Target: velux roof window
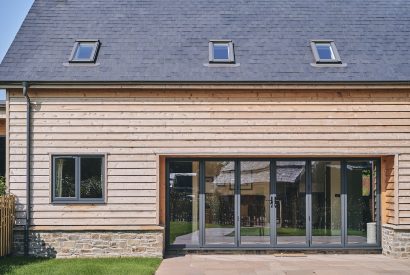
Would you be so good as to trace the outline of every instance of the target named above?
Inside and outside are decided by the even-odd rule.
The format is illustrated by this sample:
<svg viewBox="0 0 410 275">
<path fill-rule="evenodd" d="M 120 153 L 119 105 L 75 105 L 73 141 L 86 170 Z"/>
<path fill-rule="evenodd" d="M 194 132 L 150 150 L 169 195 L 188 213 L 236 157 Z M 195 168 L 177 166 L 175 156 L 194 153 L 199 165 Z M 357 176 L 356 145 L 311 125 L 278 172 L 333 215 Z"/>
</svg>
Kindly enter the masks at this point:
<svg viewBox="0 0 410 275">
<path fill-rule="evenodd" d="M 77 40 L 74 45 L 70 59 L 70 62 L 77 63 L 94 63 L 96 60 L 98 53 L 98 52 L 100 45 L 100 41 L 98 40 Z"/>
<path fill-rule="evenodd" d="M 230 40 L 211 40 L 209 43 L 209 62 L 212 63 L 233 63 L 235 62 L 234 53 L 233 42 Z"/>
<path fill-rule="evenodd" d="M 314 40 L 312 41 L 311 42 L 311 46 L 314 57 L 317 64 L 340 64 L 342 63 L 335 44 L 333 40 Z"/>
</svg>

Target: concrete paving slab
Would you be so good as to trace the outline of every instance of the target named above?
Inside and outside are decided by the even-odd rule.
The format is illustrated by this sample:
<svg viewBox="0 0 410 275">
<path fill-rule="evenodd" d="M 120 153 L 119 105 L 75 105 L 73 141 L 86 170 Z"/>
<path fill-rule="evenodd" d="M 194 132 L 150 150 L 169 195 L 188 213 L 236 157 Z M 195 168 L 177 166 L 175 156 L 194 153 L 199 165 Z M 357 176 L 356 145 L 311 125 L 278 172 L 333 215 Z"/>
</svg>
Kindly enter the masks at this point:
<svg viewBox="0 0 410 275">
<path fill-rule="evenodd" d="M 347 254 L 306 255 L 302 257 L 292 257 L 269 255 L 251 255 L 247 254 L 241 255 L 204 255 L 190 254 L 184 256 L 167 258 L 162 262 L 156 273 L 158 275 L 212 275 L 216 274 L 229 275 L 290 275 L 307 275 L 311 274 L 318 275 L 377 275 L 384 274 L 388 275 L 403 274 L 403 275 L 410 274 L 410 259 L 396 259 L 380 255 L 355 255 Z"/>
</svg>

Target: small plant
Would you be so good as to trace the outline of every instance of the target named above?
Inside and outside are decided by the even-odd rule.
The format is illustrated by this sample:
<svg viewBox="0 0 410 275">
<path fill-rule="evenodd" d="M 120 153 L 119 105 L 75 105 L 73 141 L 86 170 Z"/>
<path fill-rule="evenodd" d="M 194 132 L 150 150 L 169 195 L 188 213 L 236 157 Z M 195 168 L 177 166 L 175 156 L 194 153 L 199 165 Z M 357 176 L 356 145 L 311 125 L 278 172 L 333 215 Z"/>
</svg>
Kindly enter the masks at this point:
<svg viewBox="0 0 410 275">
<path fill-rule="evenodd" d="M 102 187 L 101 180 L 97 177 L 92 177 L 81 181 L 81 197 L 84 198 L 101 198 L 102 196 Z"/>
<path fill-rule="evenodd" d="M 0 176 L 0 196 L 2 196 L 6 194 L 6 181 L 4 176 Z"/>
</svg>

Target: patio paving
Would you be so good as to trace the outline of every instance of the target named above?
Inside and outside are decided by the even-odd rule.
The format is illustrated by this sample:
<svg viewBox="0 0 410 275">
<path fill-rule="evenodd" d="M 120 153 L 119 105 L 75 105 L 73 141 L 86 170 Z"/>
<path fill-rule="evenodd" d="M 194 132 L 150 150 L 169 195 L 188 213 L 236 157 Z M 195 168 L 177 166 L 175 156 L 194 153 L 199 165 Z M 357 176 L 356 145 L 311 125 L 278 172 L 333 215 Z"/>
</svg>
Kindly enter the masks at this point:
<svg viewBox="0 0 410 275">
<path fill-rule="evenodd" d="M 396 259 L 381 255 L 365 254 L 367 255 L 347 254 L 335 254 L 313 255 L 294 254 L 262 255 L 225 255 L 221 254 L 215 255 L 208 255 L 188 254 L 188 255 L 177 257 L 172 257 L 164 259 L 156 273 L 158 275 L 178 275 L 193 274 L 198 275 L 223 274 L 232 275 L 230 274 L 280 275 L 284 274 L 291 275 L 306 275 L 310 274 L 321 275 L 336 275 L 346 274 L 353 275 L 357 274 L 361 275 L 376 274 L 410 274 L 410 259 Z"/>
</svg>

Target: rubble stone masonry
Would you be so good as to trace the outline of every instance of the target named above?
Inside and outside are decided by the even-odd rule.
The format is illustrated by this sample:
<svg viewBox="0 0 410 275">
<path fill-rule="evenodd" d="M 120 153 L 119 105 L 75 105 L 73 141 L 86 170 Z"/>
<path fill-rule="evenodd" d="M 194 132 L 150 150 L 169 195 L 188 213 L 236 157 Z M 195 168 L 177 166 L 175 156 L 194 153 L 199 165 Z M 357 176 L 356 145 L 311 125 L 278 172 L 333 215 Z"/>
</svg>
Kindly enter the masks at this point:
<svg viewBox="0 0 410 275">
<path fill-rule="evenodd" d="M 162 257 L 163 253 L 163 233 L 160 231 L 90 231 L 85 232 L 77 231 L 32 231 L 30 234 L 30 254 L 37 257 L 64 258 L 89 257 Z M 14 231 L 14 254 L 21 255 L 24 253 L 24 231 Z"/>
<path fill-rule="evenodd" d="M 382 238 L 383 254 L 386 255 L 395 257 L 406 258 L 410 257 L 410 229 L 398 229 L 388 226 L 383 226 L 382 231 Z"/>
</svg>

